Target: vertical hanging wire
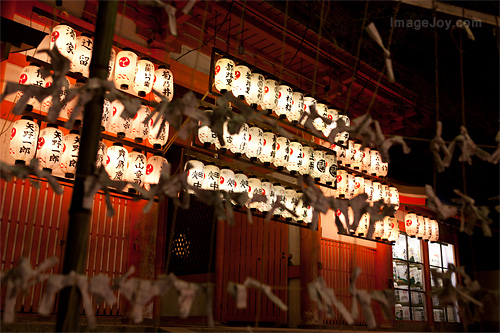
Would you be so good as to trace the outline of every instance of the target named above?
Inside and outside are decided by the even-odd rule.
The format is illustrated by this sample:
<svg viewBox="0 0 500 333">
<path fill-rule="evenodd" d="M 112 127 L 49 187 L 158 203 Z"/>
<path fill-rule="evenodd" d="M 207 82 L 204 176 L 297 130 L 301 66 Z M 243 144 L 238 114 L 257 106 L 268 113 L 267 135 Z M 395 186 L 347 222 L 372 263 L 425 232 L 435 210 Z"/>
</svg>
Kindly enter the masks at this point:
<svg viewBox="0 0 500 333">
<path fill-rule="evenodd" d="M 289 4 L 288 0 L 286 2 L 285 10 L 284 23 L 283 36 L 282 43 L 282 47 L 281 62 L 280 66 L 279 83 L 281 84 L 284 68 L 284 59 L 286 40 L 287 29 L 288 9 Z"/>
<path fill-rule="evenodd" d="M 459 33 L 459 43 L 460 65 L 461 87 L 461 103 L 462 121 L 462 125 L 464 128 L 466 127 L 465 108 L 464 82 L 463 62 L 463 58 L 462 35 L 462 30 L 460 30 Z M 466 196 L 467 193 L 466 174 L 466 166 L 464 161 L 462 164 L 462 174 L 463 188 L 463 192 Z"/>
<path fill-rule="evenodd" d="M 435 99 L 436 121 L 436 126 L 439 121 L 440 117 L 439 110 L 439 78 L 438 55 L 438 29 L 436 24 L 434 30 L 434 44 L 435 50 L 434 54 L 435 58 Z M 434 191 L 437 191 L 437 169 L 435 164 L 433 164 L 433 185 Z M 437 6 L 433 0 L 433 18 L 436 23 L 436 10 Z"/>
<path fill-rule="evenodd" d="M 322 34 L 322 29 L 324 22 L 324 21 L 327 16 L 330 6 L 330 2 L 328 2 L 328 8 L 325 14 L 324 7 L 325 2 L 323 0 L 322 3 L 320 17 L 320 23 L 319 30 L 318 39 L 316 47 L 316 52 L 315 67 L 313 76 L 313 80 L 312 93 L 313 97 L 317 96 L 316 86 L 317 86 L 316 78 L 317 80 L 317 73 L 319 60 L 320 46 Z"/>
</svg>

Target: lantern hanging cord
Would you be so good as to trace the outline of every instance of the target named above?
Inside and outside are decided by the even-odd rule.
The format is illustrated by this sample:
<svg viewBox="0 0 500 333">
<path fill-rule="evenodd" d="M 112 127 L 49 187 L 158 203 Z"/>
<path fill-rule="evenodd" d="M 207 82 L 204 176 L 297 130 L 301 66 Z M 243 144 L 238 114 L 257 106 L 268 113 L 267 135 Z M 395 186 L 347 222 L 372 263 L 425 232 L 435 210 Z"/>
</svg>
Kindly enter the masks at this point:
<svg viewBox="0 0 500 333">
<path fill-rule="evenodd" d="M 439 120 L 439 87 L 438 54 L 438 37 L 437 24 L 434 28 L 434 32 L 435 60 L 435 97 L 436 127 Z M 437 169 L 435 164 L 433 164 L 433 187 L 436 192 L 437 190 Z M 437 6 L 434 0 L 433 1 L 433 18 L 436 23 L 436 10 Z"/>
<path fill-rule="evenodd" d="M 320 46 L 322 35 L 322 30 L 325 19 L 327 17 L 330 7 L 330 3 L 328 0 L 328 7 L 325 14 L 324 7 L 325 1 L 322 1 L 322 4 L 320 16 L 320 24 L 319 28 L 318 39 L 316 47 L 316 52 L 315 67 L 314 71 L 313 80 L 312 93 L 315 98 L 317 95 L 316 87 L 317 85 L 316 81 L 317 77 L 318 64 L 319 62 Z"/>
<path fill-rule="evenodd" d="M 281 84 L 284 69 L 283 64 L 284 66 L 284 59 L 286 40 L 288 16 L 288 8 L 289 4 L 288 0 L 286 2 L 285 10 L 284 23 L 283 33 L 282 44 L 282 51 L 281 58 L 279 80 Z"/>
<path fill-rule="evenodd" d="M 203 16 L 202 24 L 202 28 L 200 32 L 200 36 L 199 38 L 200 42 L 200 46 L 197 48 L 201 48 L 203 45 L 202 41 L 205 33 L 205 28 L 206 20 L 208 9 L 208 2 L 206 2 L 205 5 L 205 10 Z M 192 90 L 193 86 L 194 88 L 195 75 L 196 71 L 193 70 L 192 72 L 190 85 Z M 196 53 L 196 59 L 194 68 L 198 68 L 199 57 L 199 53 Z"/>
</svg>

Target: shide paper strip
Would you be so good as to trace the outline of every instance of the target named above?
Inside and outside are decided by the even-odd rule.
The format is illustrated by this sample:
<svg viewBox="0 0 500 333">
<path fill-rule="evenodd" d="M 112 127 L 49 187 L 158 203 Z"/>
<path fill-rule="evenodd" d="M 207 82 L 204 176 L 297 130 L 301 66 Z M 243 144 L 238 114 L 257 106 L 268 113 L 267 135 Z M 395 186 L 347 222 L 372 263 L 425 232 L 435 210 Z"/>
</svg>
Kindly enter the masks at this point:
<svg viewBox="0 0 500 333">
<path fill-rule="evenodd" d="M 489 225 L 494 222 L 488 217 L 490 211 L 488 207 L 484 206 L 475 206 L 475 200 L 456 189 L 453 191 L 460 196 L 460 199 L 452 199 L 453 201 L 462 205 L 461 210 L 461 224 L 460 231 L 472 235 L 474 227 L 477 221 L 482 227 L 484 236 L 491 237 L 492 233 Z"/>
<path fill-rule="evenodd" d="M 373 311 L 371 307 L 371 297 L 369 293 L 365 290 L 358 290 L 355 285 L 357 279 L 361 273 L 361 269 L 359 267 L 355 267 L 350 279 L 350 283 L 349 290 L 353 297 L 351 307 L 351 314 L 354 320 L 358 317 L 358 301 L 360 305 L 369 330 L 376 328 L 376 322 L 375 317 Z"/>
<path fill-rule="evenodd" d="M 58 182 L 57 179 L 46 171 L 42 170 L 39 166 L 39 162 L 37 158 L 33 158 L 28 165 L 10 165 L 1 161 L 0 162 L 0 178 L 10 181 L 14 177 L 21 179 L 28 179 L 35 188 L 40 188 L 40 182 L 33 179 L 28 176 L 34 176 L 40 178 L 45 178 L 55 193 L 59 195 L 63 193 L 63 189 Z"/>
<path fill-rule="evenodd" d="M 248 292 L 247 291 L 246 286 L 238 283 L 232 282 L 230 281 L 228 284 L 227 291 L 231 297 L 235 300 L 237 309 L 243 309 L 247 307 Z"/>
<path fill-rule="evenodd" d="M 119 191 L 123 191 L 128 182 L 124 181 L 112 181 L 102 166 L 97 172 L 97 174 L 87 176 L 84 182 L 84 197 L 82 203 L 83 208 L 88 209 L 92 209 L 92 206 L 95 194 L 101 189 L 104 193 L 105 197 L 105 201 L 108 209 L 107 212 L 108 217 L 113 217 L 115 212 L 111 200 L 109 188 L 114 188 Z"/>
<path fill-rule="evenodd" d="M 321 277 L 317 277 L 313 282 L 308 284 L 308 290 L 309 296 L 312 301 L 316 302 L 319 310 L 326 313 L 327 318 L 334 318 L 334 307 L 339 311 L 349 325 L 354 324 L 354 320 L 350 312 L 346 308 L 342 302 L 337 299 L 334 293 L 333 289 L 327 287 L 325 280 Z"/>
<path fill-rule="evenodd" d="M 283 311 L 287 311 L 288 307 L 281 301 L 281 299 L 272 293 L 271 286 L 261 283 L 261 282 L 250 277 L 247 277 L 244 283 L 244 287 L 245 286 L 248 288 L 253 288 L 262 290 L 267 297 L 277 306 Z"/>
<path fill-rule="evenodd" d="M 472 162 L 471 157 L 475 155 L 485 161 L 489 161 L 491 159 L 491 155 L 482 149 L 476 146 L 474 142 L 470 137 L 467 130 L 464 126 L 461 126 L 459 135 L 455 137 L 448 147 L 450 155 L 444 159 L 444 164 L 449 167 L 456 145 L 461 150 L 461 154 L 458 159 L 461 162 L 468 162 L 471 166 Z"/>
<path fill-rule="evenodd" d="M 392 66 L 392 62 L 390 56 L 390 50 L 386 49 L 384 45 L 381 37 L 374 23 L 372 21 L 365 29 L 372 38 L 382 49 L 383 50 L 386 63 L 387 74 L 389 82 L 393 83 L 395 80 Z"/>
<path fill-rule="evenodd" d="M 435 195 L 433 188 L 429 185 L 425 185 L 426 195 L 427 195 L 426 206 L 437 214 L 439 219 L 445 220 L 451 217 L 456 215 L 458 211 L 456 207 L 450 206 L 442 203 L 440 199 Z"/>
<path fill-rule="evenodd" d="M 430 144 L 430 148 L 433 154 L 434 159 L 434 163 L 436 167 L 436 170 L 440 173 L 444 171 L 446 167 L 449 167 L 449 163 L 451 160 L 451 155 L 449 150 L 447 146 L 441 136 L 442 134 L 442 122 L 438 120 L 436 128 L 436 133 L 435 137 L 431 140 Z M 443 158 L 441 154 L 444 154 Z"/>
</svg>

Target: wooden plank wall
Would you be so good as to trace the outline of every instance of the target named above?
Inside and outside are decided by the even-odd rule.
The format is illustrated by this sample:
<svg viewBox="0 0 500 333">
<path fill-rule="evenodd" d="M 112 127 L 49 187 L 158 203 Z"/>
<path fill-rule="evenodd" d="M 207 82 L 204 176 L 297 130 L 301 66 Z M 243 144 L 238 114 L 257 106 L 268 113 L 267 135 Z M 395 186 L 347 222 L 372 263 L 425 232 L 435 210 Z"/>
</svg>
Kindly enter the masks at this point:
<svg viewBox="0 0 500 333">
<path fill-rule="evenodd" d="M 224 254 L 224 269 L 221 308 L 222 306 L 222 322 L 238 321 L 243 322 L 254 322 L 259 312 L 259 321 L 286 324 L 287 320 L 287 313 L 282 311 L 262 294 L 259 302 L 259 292 L 254 289 L 249 289 L 248 296 L 247 309 L 237 310 L 234 300 L 226 292 L 228 281 L 243 283 L 248 276 L 275 287 L 272 291 L 287 305 L 288 263 L 288 225 L 271 221 L 265 224 L 263 218 L 254 217 L 252 225 L 248 223 L 246 214 L 235 212 L 235 226 L 225 225 Z"/>
<path fill-rule="evenodd" d="M 375 260 L 376 250 L 374 249 L 354 244 L 346 243 L 323 238 L 321 241 L 321 260 L 323 264 L 323 268 L 320 272 L 321 276 L 325 279 L 327 286 L 333 289 L 337 298 L 345 305 L 347 309 L 351 309 L 352 298 L 349 292 L 349 280 L 354 267 L 359 266 L 362 270 L 361 275 L 358 277 L 356 285 L 358 289 L 362 289 L 369 290 L 376 289 L 375 282 Z M 340 314 L 335 308 L 335 316 L 331 319 L 323 318 L 324 324 L 331 325 L 348 325 Z M 360 314 L 355 322 L 355 325 L 366 325 L 360 308 Z"/>
<path fill-rule="evenodd" d="M 5 272 L 13 267 L 21 257 L 27 257 L 31 262 L 32 266 L 36 267 L 48 257 L 55 256 L 59 258 L 60 263 L 47 272 L 57 274 L 61 272 L 64 246 L 69 245 L 65 243 L 66 232 L 68 223 L 68 211 L 70 206 L 72 191 L 72 186 L 63 184 L 64 192 L 61 196 L 54 193 L 47 182 L 42 181 L 39 189 L 35 188 L 28 180 L 13 179 L 9 182 L 0 180 L 0 246 L 1 270 Z M 88 276 L 103 274 L 113 278 L 122 275 L 128 268 L 129 238 L 133 199 L 113 194 L 111 199 L 115 210 L 115 216 L 111 218 L 107 217 L 107 208 L 104 201 L 104 195 L 99 193 L 94 198 L 91 221 L 86 272 Z M 37 284 L 23 296 L 19 296 L 16 305 L 16 311 L 22 313 L 36 313 L 43 293 L 44 284 Z M 96 305 L 96 315 L 122 315 L 126 313 L 123 305 L 124 299 L 119 296 L 120 302 L 112 307 L 103 303 Z M 2 310 L 5 288 L 2 288 L 2 297 L 0 308 Z"/>
</svg>

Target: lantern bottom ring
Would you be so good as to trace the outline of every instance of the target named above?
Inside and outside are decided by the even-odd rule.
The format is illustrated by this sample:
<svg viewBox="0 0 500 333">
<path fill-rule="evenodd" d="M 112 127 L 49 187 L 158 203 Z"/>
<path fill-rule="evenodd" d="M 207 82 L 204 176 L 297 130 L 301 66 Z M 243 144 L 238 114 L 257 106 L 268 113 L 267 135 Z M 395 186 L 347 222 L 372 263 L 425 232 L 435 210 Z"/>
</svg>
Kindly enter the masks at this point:
<svg viewBox="0 0 500 333">
<path fill-rule="evenodd" d="M 65 173 L 65 177 L 68 178 L 72 179 L 76 177 L 75 176 L 73 173 Z"/>
<path fill-rule="evenodd" d="M 281 119 L 285 119 L 286 117 L 287 116 L 282 114 L 278 117 Z"/>
<path fill-rule="evenodd" d="M 134 142 L 138 143 L 142 143 L 143 141 L 143 139 L 141 138 L 134 138 Z"/>
</svg>

